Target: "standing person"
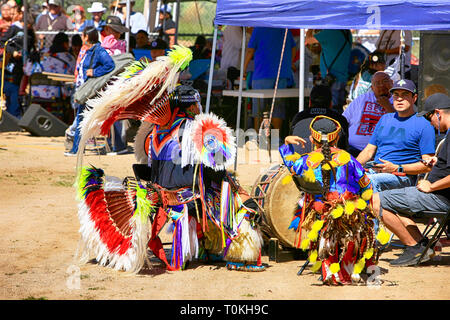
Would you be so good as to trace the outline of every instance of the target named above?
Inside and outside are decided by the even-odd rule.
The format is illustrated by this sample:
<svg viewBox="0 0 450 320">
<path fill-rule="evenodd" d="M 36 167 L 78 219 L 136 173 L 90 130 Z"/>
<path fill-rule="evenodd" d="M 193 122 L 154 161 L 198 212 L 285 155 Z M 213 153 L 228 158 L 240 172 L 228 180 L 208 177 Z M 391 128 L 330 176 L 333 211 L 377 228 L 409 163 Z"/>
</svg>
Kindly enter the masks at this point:
<svg viewBox="0 0 450 320">
<path fill-rule="evenodd" d="M 101 45 L 108 53 L 111 56 L 118 55 L 126 53 L 126 40 L 119 40 L 124 32 L 129 32 L 129 29 L 122 25 L 119 17 L 113 16 L 108 16 L 105 23 L 104 31 L 106 36 L 102 42 Z M 113 128 L 114 128 L 113 133 L 114 143 L 111 142 L 111 138 L 107 139 L 110 146 L 112 145 L 112 152 L 107 153 L 107 155 L 116 155 L 123 154 L 128 152 L 127 146 L 126 133 L 126 120 L 115 121 Z"/>
<path fill-rule="evenodd" d="M 85 13 L 85 11 L 83 7 L 79 5 L 76 5 L 72 10 L 72 19 L 74 27 L 74 31 L 83 31 L 79 29 L 84 25 L 84 24 L 86 20 Z"/>
<path fill-rule="evenodd" d="M 133 11 L 133 7 L 135 3 L 135 0 L 131 0 L 130 3 L 130 23 L 129 23 L 131 34 L 134 35 L 140 30 L 147 30 L 147 22 L 144 15 L 140 12 Z M 119 3 L 119 10 L 122 14 L 121 16 L 121 20 L 124 25 L 126 25 L 126 23 L 127 11 L 126 13 L 127 7 L 126 8 L 127 1 L 125 0 L 120 0 Z"/>
<path fill-rule="evenodd" d="M 376 125 L 381 117 L 384 113 L 395 112 L 393 102 L 390 90 L 393 86 L 393 82 L 386 73 L 380 71 L 375 73 L 371 80 L 371 90 L 353 100 L 343 112 L 343 116 L 348 120 L 349 126 L 349 151 L 355 158 L 366 147 L 370 140 Z"/>
<path fill-rule="evenodd" d="M 396 112 L 384 114 L 379 120 L 367 146 L 362 150 L 357 159 L 362 165 L 366 165 L 370 159 L 374 159 L 368 175 L 373 185 L 374 191 L 378 192 L 388 189 L 393 189 L 415 185 L 418 174 L 429 172 L 429 167 L 425 164 L 435 152 L 435 133 L 433 128 L 424 118 L 415 116 L 414 104 L 417 99 L 417 91 L 414 83 L 410 80 L 403 79 L 396 82 L 390 91 L 393 97 L 393 105 Z"/>
<path fill-rule="evenodd" d="M 154 31 L 159 33 L 159 37 L 160 37 L 169 44 L 169 47 L 172 48 L 175 43 L 176 24 L 172 19 L 171 8 L 165 5 L 160 8 L 159 13 L 159 23 L 157 27 L 156 27 Z"/>
<path fill-rule="evenodd" d="M 225 26 L 222 29 L 223 38 L 223 42 L 222 55 L 220 63 L 220 70 L 227 72 L 228 68 L 233 67 L 240 70 L 240 61 L 242 45 L 242 36 L 243 28 L 239 26 Z"/>
<path fill-rule="evenodd" d="M 100 46 L 98 32 L 95 27 L 89 27 L 83 31 L 82 38 L 86 51 L 81 60 L 79 65 L 76 79 L 75 90 L 81 86 L 89 77 L 100 77 L 112 71 L 115 65 L 113 60 L 105 49 Z M 75 121 L 75 131 L 72 149 L 68 152 L 63 153 L 66 156 L 75 156 L 78 151 L 78 147 L 80 139 L 80 130 L 79 125 L 83 118 L 83 113 L 86 105 L 78 105 Z"/>
<path fill-rule="evenodd" d="M 47 14 L 48 12 L 48 3 L 45 1 L 44 1 L 41 6 L 42 7 L 42 11 L 37 16 L 35 20 L 35 24 L 37 24 L 38 21 L 41 16 Z"/>
<path fill-rule="evenodd" d="M 450 127 L 450 98 L 444 94 L 436 93 L 427 98 L 424 105 L 424 110 L 416 115 L 422 117 L 431 122 L 437 131 L 446 132 L 445 142 L 437 156 L 430 161 L 428 165 L 432 167 L 427 179 L 421 180 L 416 185 L 399 189 L 389 190 L 374 194 L 373 199 L 374 212 L 380 217 L 387 228 L 393 232 L 406 247 L 401 255 L 396 259 L 389 262 L 391 266 L 414 266 L 427 246 L 429 240 L 423 236 L 417 225 L 411 218 L 414 214 L 426 211 L 448 211 L 450 204 L 450 141 L 449 137 Z M 431 248 L 423 255 L 422 263 L 430 260 L 434 252 Z"/>
<path fill-rule="evenodd" d="M 11 7 L 7 4 L 9 3 L 5 3 L 1 5 L 1 10 L 0 29 L 0 37 L 2 37 L 9 28 L 11 25 L 13 21 L 12 22 Z"/>
<path fill-rule="evenodd" d="M 85 28 L 94 26 L 100 33 L 102 31 L 105 24 L 105 20 L 102 19 L 105 12 L 106 12 L 107 8 L 103 7 L 103 4 L 100 2 L 93 2 L 91 6 L 87 10 L 92 16 L 92 18 L 84 22 L 79 29 L 79 31 L 83 31 Z"/>
<path fill-rule="evenodd" d="M 60 0 L 48 0 L 49 12 L 40 16 L 36 24 L 36 31 L 62 31 L 73 30 L 73 25 L 69 18 L 63 13 L 61 7 Z M 41 40 L 40 48 L 49 48 L 55 36 L 54 34 L 45 35 L 40 33 L 39 38 L 40 42 Z"/>
<path fill-rule="evenodd" d="M 376 44 L 377 50 L 385 55 L 386 66 L 392 65 L 399 56 L 401 52 L 401 34 L 402 30 L 382 30 Z M 405 37 L 405 47 L 404 51 L 405 55 L 405 78 L 409 79 L 408 72 L 411 68 L 411 59 L 412 37 L 412 32 L 408 30 L 404 31 Z"/>
<path fill-rule="evenodd" d="M 322 80 L 331 87 L 333 99 L 333 108 L 341 112 L 347 96 L 345 88 L 348 80 L 348 69 L 352 44 L 352 33 L 348 30 L 315 30 L 309 29 L 306 34 L 305 45 L 320 43 L 321 47 L 320 62 L 320 71 Z"/>
<path fill-rule="evenodd" d="M 244 63 L 244 75 L 253 56 L 255 69 L 252 78 L 252 89 L 274 89 L 277 77 L 285 33 L 285 29 L 269 28 L 262 28 L 258 27 L 253 29 L 251 37 L 249 41 Z M 296 49 L 295 42 L 291 32 L 288 31 L 287 35 L 285 48 L 279 77 L 278 88 L 280 89 L 287 88 L 289 80 L 293 77 L 292 67 Z M 254 128 L 258 131 L 262 118 L 263 111 L 270 111 L 269 99 L 253 99 L 252 108 L 252 115 L 254 118 Z M 277 98 L 278 103 L 274 107 L 272 121 L 273 127 L 280 130 L 286 111 L 286 102 Z"/>
<path fill-rule="evenodd" d="M 312 120 L 310 130 L 310 139 L 314 147 L 313 151 L 302 155 L 296 154 L 291 144 L 283 144 L 279 149 L 284 163 L 287 167 L 304 195 L 289 228 L 293 228 L 298 234 L 299 241 L 297 246 L 304 250 L 309 250 L 308 262 L 313 263 L 311 270 L 315 272 L 321 270 L 323 284 L 349 284 L 360 281 L 360 274 L 364 268 L 374 264 L 373 260 L 375 247 L 373 214 L 370 204 L 372 193 L 372 185 L 366 175 L 363 167 L 347 152 L 336 147 L 341 127 L 338 122 L 325 116 L 317 116 Z M 305 139 L 299 138 L 298 142 L 305 145 Z M 302 232 L 307 232 L 306 236 L 302 236 Z"/>
</svg>

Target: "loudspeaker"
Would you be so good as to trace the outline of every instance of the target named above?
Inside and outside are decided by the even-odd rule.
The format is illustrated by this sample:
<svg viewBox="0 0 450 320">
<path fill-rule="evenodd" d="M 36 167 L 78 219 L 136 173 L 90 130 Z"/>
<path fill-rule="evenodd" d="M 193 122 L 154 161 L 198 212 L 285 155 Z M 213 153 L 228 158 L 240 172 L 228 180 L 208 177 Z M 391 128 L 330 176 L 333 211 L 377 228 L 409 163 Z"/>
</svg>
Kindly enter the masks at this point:
<svg viewBox="0 0 450 320">
<path fill-rule="evenodd" d="M 444 31 L 422 31 L 420 34 L 420 53 L 419 76 L 418 100 L 417 104 L 420 112 L 423 108 L 423 104 L 425 96 L 425 92 L 431 91 L 434 93 L 433 87 L 442 87 L 450 91 L 450 30 L 446 30 Z"/>
<path fill-rule="evenodd" d="M 3 110 L 2 113 L 2 117 L 0 120 L 0 132 L 5 132 L 22 131 L 21 127 L 18 125 L 19 119 L 18 119 L 7 112 L 8 111 Z"/>
<path fill-rule="evenodd" d="M 20 127 L 25 129 L 33 135 L 40 136 L 65 136 L 65 130 L 69 127 L 66 124 L 49 112 L 37 104 L 31 104 L 27 109 L 25 113 L 18 123 Z"/>
</svg>

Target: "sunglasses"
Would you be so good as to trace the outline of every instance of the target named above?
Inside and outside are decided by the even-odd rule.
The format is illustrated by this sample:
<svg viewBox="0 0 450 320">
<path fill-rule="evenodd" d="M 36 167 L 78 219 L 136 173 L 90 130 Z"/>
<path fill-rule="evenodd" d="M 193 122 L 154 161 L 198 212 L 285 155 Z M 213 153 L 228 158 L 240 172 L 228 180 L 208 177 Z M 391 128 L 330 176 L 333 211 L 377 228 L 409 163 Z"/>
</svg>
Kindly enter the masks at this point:
<svg viewBox="0 0 450 320">
<path fill-rule="evenodd" d="M 424 118 L 429 121 L 431 122 L 431 119 L 435 112 L 436 111 L 432 111 L 424 115 Z"/>
</svg>

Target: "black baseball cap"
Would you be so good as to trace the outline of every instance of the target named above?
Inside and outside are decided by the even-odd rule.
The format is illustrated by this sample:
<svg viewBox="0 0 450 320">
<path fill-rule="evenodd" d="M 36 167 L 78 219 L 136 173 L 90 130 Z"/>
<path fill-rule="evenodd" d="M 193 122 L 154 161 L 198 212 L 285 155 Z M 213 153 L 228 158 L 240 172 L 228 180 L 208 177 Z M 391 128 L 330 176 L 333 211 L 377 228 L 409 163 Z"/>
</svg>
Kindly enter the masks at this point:
<svg viewBox="0 0 450 320">
<path fill-rule="evenodd" d="M 413 81 L 406 79 L 402 79 L 397 81 L 396 81 L 393 86 L 390 90 L 391 94 L 394 90 L 405 90 L 409 91 L 414 94 L 418 93 L 415 85 Z"/>
<path fill-rule="evenodd" d="M 332 96 L 330 88 L 327 86 L 319 84 L 313 87 L 310 93 L 310 98 L 311 106 L 312 108 L 316 107 L 320 107 L 327 108 L 329 107 L 332 100 Z"/>
<path fill-rule="evenodd" d="M 436 93 L 434 94 L 429 96 L 425 101 L 423 110 L 416 115 L 420 117 L 437 109 L 449 109 L 450 107 L 450 96 L 449 98 L 446 94 L 440 93 Z"/>
</svg>

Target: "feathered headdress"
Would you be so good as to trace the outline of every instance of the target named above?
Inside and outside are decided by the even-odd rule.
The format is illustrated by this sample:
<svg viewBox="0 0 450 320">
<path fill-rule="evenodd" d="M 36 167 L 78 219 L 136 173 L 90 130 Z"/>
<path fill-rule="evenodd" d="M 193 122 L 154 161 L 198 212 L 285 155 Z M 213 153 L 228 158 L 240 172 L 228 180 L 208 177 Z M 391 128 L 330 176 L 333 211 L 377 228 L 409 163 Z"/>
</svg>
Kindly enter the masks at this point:
<svg viewBox="0 0 450 320">
<path fill-rule="evenodd" d="M 192 50 L 183 46 L 176 46 L 165 56 L 158 57 L 155 61 L 151 62 L 136 61 L 128 66 L 123 73 L 114 78 L 112 82 L 94 98 L 87 101 L 87 107 L 84 112 L 84 118 L 80 125 L 81 135 L 79 148 L 77 169 L 81 168 L 84 147 L 87 140 L 98 135 L 107 135 L 114 122 L 125 119 L 143 120 L 162 125 L 167 123 L 171 116 L 169 100 L 169 94 L 175 87 L 178 81 L 179 72 L 187 67 L 192 58 Z"/>
</svg>

